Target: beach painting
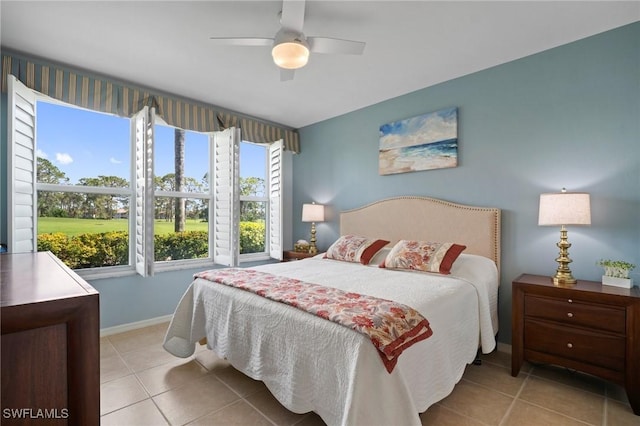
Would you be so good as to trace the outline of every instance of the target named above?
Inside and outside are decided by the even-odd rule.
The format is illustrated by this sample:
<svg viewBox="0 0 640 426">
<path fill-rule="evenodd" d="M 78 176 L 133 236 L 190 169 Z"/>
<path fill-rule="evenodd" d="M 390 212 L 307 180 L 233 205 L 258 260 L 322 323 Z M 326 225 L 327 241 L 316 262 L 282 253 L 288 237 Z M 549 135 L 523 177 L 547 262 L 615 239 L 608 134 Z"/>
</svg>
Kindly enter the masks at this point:
<svg viewBox="0 0 640 426">
<path fill-rule="evenodd" d="M 456 167 L 458 142 L 457 129 L 457 108 L 453 107 L 386 124 L 380 127 L 379 161 L 379 175 L 385 175 L 435 169 Z"/>
</svg>

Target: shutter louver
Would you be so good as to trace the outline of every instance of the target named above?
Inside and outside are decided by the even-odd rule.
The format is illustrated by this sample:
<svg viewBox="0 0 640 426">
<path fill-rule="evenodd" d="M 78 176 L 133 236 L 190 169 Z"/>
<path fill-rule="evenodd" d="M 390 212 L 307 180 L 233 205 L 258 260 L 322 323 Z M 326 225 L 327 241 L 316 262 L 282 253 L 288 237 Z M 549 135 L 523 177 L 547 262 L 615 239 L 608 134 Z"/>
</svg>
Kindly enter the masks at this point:
<svg viewBox="0 0 640 426">
<path fill-rule="evenodd" d="M 134 139 L 135 153 L 135 183 L 136 187 L 135 206 L 135 264 L 136 272 L 142 276 L 153 276 L 154 254 L 154 197 L 153 146 L 154 110 L 146 107 L 133 117 L 132 124 L 132 135 Z"/>
<path fill-rule="evenodd" d="M 269 145 L 269 245 L 269 254 L 271 258 L 282 260 L 283 253 L 282 246 L 283 235 L 282 222 L 282 161 L 283 145 L 282 140 Z"/>
<path fill-rule="evenodd" d="M 240 130 L 236 128 L 232 128 L 214 134 L 214 150 L 213 167 L 214 171 L 213 182 L 214 197 L 213 202 L 213 219 L 214 247 L 213 258 L 215 263 L 226 266 L 237 266 L 239 262 L 239 230 L 240 196 L 236 188 L 239 188 L 239 162 Z"/>
<path fill-rule="evenodd" d="M 37 176 L 36 137 L 36 95 L 13 76 L 9 74 L 8 79 L 8 151 L 7 178 L 8 186 L 7 197 L 8 251 L 13 253 L 30 252 L 37 252 L 37 197 L 36 184 Z"/>
</svg>

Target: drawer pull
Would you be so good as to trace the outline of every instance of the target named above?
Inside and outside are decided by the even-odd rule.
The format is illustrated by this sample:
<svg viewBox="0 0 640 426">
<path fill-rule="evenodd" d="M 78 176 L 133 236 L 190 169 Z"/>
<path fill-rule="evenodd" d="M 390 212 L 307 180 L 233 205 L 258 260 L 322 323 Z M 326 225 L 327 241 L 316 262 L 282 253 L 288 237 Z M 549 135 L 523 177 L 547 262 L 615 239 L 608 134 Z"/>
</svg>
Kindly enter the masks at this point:
<svg viewBox="0 0 640 426">
<path fill-rule="evenodd" d="M 573 300 L 572 299 L 568 299 L 568 303 L 573 303 Z"/>
<path fill-rule="evenodd" d="M 567 315 L 570 319 L 571 318 L 575 315 L 573 313 L 569 312 L 568 311 Z"/>
<path fill-rule="evenodd" d="M 567 346 L 568 348 L 572 348 L 573 347 L 572 343 L 568 343 Z"/>
</svg>

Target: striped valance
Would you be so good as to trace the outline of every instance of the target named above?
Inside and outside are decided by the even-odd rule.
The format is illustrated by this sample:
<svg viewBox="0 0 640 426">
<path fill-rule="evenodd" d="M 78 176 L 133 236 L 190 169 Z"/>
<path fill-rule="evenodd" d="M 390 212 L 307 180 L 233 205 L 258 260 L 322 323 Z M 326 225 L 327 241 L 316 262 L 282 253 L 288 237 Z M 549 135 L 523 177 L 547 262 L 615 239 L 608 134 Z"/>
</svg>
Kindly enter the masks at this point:
<svg viewBox="0 0 640 426">
<path fill-rule="evenodd" d="M 81 107 L 122 116 L 130 116 L 145 106 L 155 107 L 157 115 L 161 116 L 168 125 L 184 129 L 205 132 L 217 131 L 233 126 L 241 128 L 243 140 L 259 143 L 269 143 L 283 139 L 285 149 L 299 153 L 299 136 L 297 131 L 286 127 L 230 112 L 214 106 L 162 94 L 114 81 L 104 77 L 99 77 L 53 64 L 25 58 L 10 53 L 2 52 L 2 77 L 1 86 L 2 92 L 7 92 L 7 75 L 11 74 L 28 87 L 52 98 Z"/>
</svg>

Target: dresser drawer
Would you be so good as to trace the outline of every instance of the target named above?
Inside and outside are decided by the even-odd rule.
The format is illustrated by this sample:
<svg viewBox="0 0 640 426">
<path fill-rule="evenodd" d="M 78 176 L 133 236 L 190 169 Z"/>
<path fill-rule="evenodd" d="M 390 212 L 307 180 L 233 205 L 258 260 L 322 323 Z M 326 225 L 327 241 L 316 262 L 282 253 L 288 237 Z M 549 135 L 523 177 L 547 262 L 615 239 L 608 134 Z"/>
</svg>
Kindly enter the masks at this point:
<svg viewBox="0 0 640 426">
<path fill-rule="evenodd" d="M 620 307 L 587 303 L 569 299 L 543 297 L 526 294 L 524 304 L 524 312 L 525 316 L 551 320 L 561 322 L 567 325 L 574 325 L 622 334 L 625 334 L 626 322 L 625 308 Z"/>
<path fill-rule="evenodd" d="M 589 364 L 595 365 L 616 371 L 625 371 L 625 338 L 609 334 L 592 331 L 580 328 L 575 328 L 547 322 L 527 319 L 524 324 L 524 348 L 555 355 L 567 359 L 571 359 Z"/>
</svg>

